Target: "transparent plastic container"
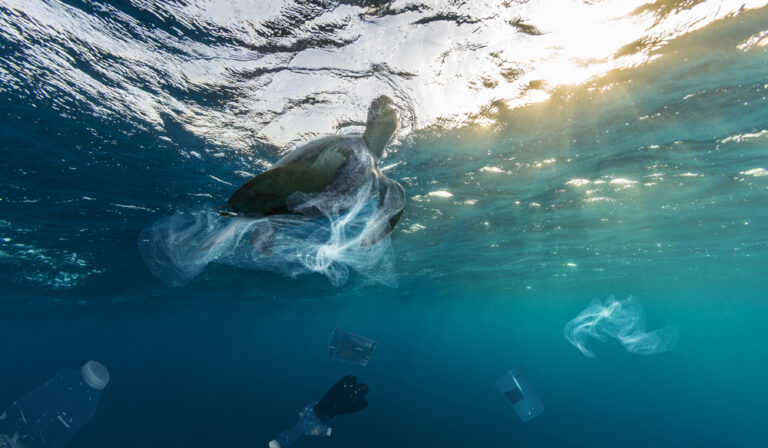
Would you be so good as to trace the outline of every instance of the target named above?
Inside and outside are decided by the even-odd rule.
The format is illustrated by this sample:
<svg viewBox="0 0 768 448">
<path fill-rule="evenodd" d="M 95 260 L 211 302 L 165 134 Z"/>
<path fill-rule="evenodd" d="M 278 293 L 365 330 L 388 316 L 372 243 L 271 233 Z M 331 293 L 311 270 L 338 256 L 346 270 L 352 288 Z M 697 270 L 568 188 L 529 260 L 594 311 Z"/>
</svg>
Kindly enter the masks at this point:
<svg viewBox="0 0 768 448">
<path fill-rule="evenodd" d="M 329 345 L 329 358 L 362 366 L 366 366 L 376 345 L 374 340 L 337 328 L 332 333 Z"/>
<path fill-rule="evenodd" d="M 496 382 L 496 387 L 504 396 L 511 405 L 520 418 L 525 422 L 529 421 L 536 417 L 543 412 L 543 404 L 526 377 L 522 372 L 520 368 L 515 368 L 503 374 Z"/>
<path fill-rule="evenodd" d="M 96 413 L 101 392 L 109 382 L 109 371 L 101 364 L 91 360 L 79 370 L 68 369 L 62 370 L 42 386 L 16 401 L 0 415 L 0 448 L 63 448 L 77 434 Z"/>
</svg>

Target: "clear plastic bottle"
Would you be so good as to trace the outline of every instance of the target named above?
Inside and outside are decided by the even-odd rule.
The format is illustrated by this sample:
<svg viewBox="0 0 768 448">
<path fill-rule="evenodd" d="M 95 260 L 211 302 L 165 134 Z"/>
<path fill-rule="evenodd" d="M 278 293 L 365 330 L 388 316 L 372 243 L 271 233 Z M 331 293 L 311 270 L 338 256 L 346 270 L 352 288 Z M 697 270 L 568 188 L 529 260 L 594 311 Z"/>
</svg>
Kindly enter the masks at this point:
<svg viewBox="0 0 768 448">
<path fill-rule="evenodd" d="M 96 413 L 101 391 L 109 383 L 109 372 L 103 365 L 95 361 L 90 361 L 79 370 L 68 369 L 62 370 L 42 386 L 16 401 L 0 415 L 0 448 L 60 448 L 65 446 Z"/>
<path fill-rule="evenodd" d="M 294 427 L 280 434 L 276 439 L 269 442 L 269 448 L 289 448 L 303 435 L 308 435 L 318 437 L 330 437 L 332 433 L 332 429 L 323 423 L 314 413 L 315 402 L 304 407 L 300 413 L 300 417 Z"/>
</svg>

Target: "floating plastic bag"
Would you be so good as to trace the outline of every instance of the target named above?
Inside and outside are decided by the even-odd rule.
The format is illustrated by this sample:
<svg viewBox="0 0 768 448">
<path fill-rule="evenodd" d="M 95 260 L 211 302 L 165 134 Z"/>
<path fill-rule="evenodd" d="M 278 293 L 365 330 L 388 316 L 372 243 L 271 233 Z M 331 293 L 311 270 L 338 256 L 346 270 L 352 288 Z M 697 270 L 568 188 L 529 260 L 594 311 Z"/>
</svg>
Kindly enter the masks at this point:
<svg viewBox="0 0 768 448">
<path fill-rule="evenodd" d="M 403 206 L 397 192 L 386 183 L 373 177 L 369 181 L 351 191 L 334 196 L 333 201 L 325 194 L 304 197 L 299 194 L 292 198 L 294 210 L 311 210 L 310 216 L 299 214 L 273 215 L 261 218 L 223 217 L 207 206 L 181 211 L 160 219 L 142 231 L 139 237 L 139 248 L 145 262 L 155 276 L 172 286 L 183 286 L 204 270 L 209 263 L 214 262 L 245 268 L 277 272 L 293 277 L 304 274 L 319 273 L 327 276 L 333 285 L 338 286 L 347 282 L 350 268 L 381 283 L 394 287 L 398 285 L 394 262 L 394 254 L 388 232 L 389 220 Z"/>
<path fill-rule="evenodd" d="M 618 340 L 629 352 L 642 355 L 648 355 L 660 353 L 670 350 L 675 346 L 678 339 L 678 329 L 674 326 L 666 326 L 649 332 L 645 331 L 645 315 L 639 304 L 631 297 L 621 301 L 616 301 L 612 295 L 604 304 L 599 301 L 595 300 L 575 318 L 565 325 L 564 334 L 567 339 L 587 357 L 594 358 L 595 354 L 585 346 L 589 337 L 602 341 L 611 338 Z"/>
</svg>

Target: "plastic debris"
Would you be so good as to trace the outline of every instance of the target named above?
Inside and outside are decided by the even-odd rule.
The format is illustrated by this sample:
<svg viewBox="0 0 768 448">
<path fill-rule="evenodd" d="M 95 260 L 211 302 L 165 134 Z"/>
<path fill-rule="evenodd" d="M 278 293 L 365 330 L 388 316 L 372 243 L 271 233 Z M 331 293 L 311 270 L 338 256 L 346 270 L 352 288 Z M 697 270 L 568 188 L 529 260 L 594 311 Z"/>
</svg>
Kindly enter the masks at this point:
<svg viewBox="0 0 768 448">
<path fill-rule="evenodd" d="M 497 389 L 501 392 L 511 405 L 520 418 L 525 422 L 529 421 L 536 417 L 543 412 L 543 405 L 540 399 L 531 386 L 527 378 L 519 368 L 515 368 L 505 373 L 497 380 L 496 385 Z"/>
<path fill-rule="evenodd" d="M 329 345 L 329 358 L 337 360 L 352 363 L 362 366 L 366 366 L 376 345 L 374 340 L 337 328 L 332 333 Z"/>
</svg>

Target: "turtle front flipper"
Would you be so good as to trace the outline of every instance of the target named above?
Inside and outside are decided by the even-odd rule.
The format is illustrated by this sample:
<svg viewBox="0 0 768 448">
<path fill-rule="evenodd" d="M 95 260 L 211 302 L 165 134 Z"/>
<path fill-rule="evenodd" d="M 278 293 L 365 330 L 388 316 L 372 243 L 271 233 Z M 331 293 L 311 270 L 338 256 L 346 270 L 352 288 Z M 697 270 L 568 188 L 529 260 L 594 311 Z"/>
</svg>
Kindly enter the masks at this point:
<svg viewBox="0 0 768 448">
<path fill-rule="evenodd" d="M 377 212 L 373 220 L 365 230 L 360 245 L 362 247 L 368 247 L 376 244 L 387 235 L 390 233 L 401 217 L 405 206 L 406 198 L 404 189 L 400 183 L 383 176 L 379 180 L 379 196 L 377 208 Z"/>
<path fill-rule="evenodd" d="M 285 191 L 287 186 L 284 177 L 289 171 L 285 168 L 279 168 L 266 171 L 256 176 L 236 190 L 229 200 L 225 210 L 240 216 L 265 216 L 282 212 L 285 208 L 285 200 L 290 193 Z"/>
<path fill-rule="evenodd" d="M 338 158 L 329 162 L 327 157 L 321 157 L 314 160 L 306 160 L 289 165 L 270 169 L 258 175 L 240 187 L 231 197 L 225 210 L 240 216 L 267 216 L 275 214 L 291 213 L 286 204 L 288 197 L 297 192 L 309 194 L 320 192 L 332 182 L 338 168 L 333 164 L 341 165 L 343 161 Z"/>
</svg>

